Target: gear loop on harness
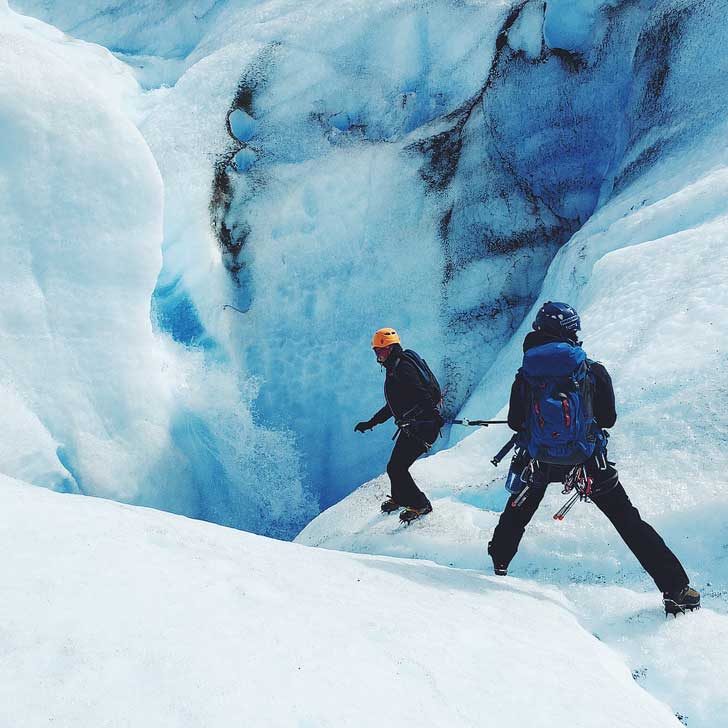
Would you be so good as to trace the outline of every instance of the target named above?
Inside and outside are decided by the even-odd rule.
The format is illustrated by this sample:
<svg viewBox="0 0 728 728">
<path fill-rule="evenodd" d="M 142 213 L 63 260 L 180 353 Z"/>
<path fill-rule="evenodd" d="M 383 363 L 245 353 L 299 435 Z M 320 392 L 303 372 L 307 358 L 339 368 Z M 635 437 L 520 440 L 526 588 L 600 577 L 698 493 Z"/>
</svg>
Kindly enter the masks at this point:
<svg viewBox="0 0 728 728">
<path fill-rule="evenodd" d="M 535 459 L 531 458 L 527 463 L 523 469 L 520 476 L 521 480 L 525 483 L 530 485 L 533 484 L 535 471 L 538 467 L 538 463 Z"/>
<path fill-rule="evenodd" d="M 575 490 L 575 492 L 571 497 L 552 517 L 556 520 L 563 520 L 565 516 L 577 501 L 590 502 L 592 491 L 593 479 L 587 472 L 586 464 L 582 463 L 573 467 L 564 477 L 564 485 L 563 494 L 568 494 Z"/>
<path fill-rule="evenodd" d="M 515 496 L 511 504 L 512 507 L 517 508 L 523 504 L 535 483 L 535 473 L 539 466 L 538 461 L 530 457 L 519 477 L 521 481 L 524 485 L 522 489 L 519 493 L 514 494 Z"/>
</svg>

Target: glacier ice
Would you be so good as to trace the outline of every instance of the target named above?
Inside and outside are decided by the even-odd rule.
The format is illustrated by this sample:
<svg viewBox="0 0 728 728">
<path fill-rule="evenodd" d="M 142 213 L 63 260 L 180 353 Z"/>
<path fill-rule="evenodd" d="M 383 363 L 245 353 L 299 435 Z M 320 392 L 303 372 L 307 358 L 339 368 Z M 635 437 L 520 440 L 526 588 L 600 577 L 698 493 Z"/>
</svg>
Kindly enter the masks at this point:
<svg viewBox="0 0 728 728">
<path fill-rule="evenodd" d="M 588 50 L 594 43 L 596 32 L 604 32 L 606 11 L 618 5 L 621 0 L 548 0 L 544 5 L 545 11 L 543 21 L 543 39 L 547 46 L 554 50 L 558 49 L 576 53 L 581 53 Z"/>
<path fill-rule="evenodd" d="M 224 368 L 224 353 L 211 345 L 217 359 L 177 346 L 153 329 L 149 308 L 162 266 L 163 186 L 157 163 L 135 122 L 139 117 L 138 86 L 129 68 L 100 47 L 74 40 L 42 23 L 2 10 L 0 117 L 4 131 L 0 144 L 0 219 L 4 233 L 0 278 L 5 301 L 0 317 L 3 356 L 0 371 L 2 401 L 16 413 L 3 421 L 1 460 L 2 471 L 46 487 L 140 503 L 285 537 L 315 512 L 316 505 L 301 486 L 299 458 L 287 435 L 256 427 L 251 410 L 255 385 Z M 195 331 L 192 302 L 187 308 L 188 329 Z"/>
<path fill-rule="evenodd" d="M 231 112 L 228 118 L 232 135 L 240 142 L 249 142 L 254 135 L 256 128 L 256 123 L 254 119 L 242 109 L 238 108 Z"/>
<path fill-rule="evenodd" d="M 263 432 L 278 432 L 287 464 L 301 455 L 300 469 L 284 470 L 279 477 L 298 492 L 299 475 L 324 506 L 382 470 L 390 442 L 385 431 L 356 439 L 350 427 L 381 404 L 380 379 L 367 344 L 373 328 L 394 324 L 429 360 L 446 387 L 448 411 L 483 417 L 499 408 L 501 351 L 532 308 L 554 254 L 598 210 L 611 215 L 606 204 L 696 137 L 720 139 L 723 61 L 702 62 L 702 49 L 723 47 L 723 3 L 695 6 L 668 0 L 640 3 L 558 1 L 429 3 L 426 8 L 395 0 L 380 0 L 362 13 L 360 2 L 321 2 L 315 9 L 291 3 L 179 3 L 166 14 L 156 4 L 100 1 L 75 5 L 22 0 L 13 6 L 41 14 L 67 31 L 112 47 L 150 91 L 125 104 L 152 152 L 164 183 L 162 266 L 151 298 L 156 331 L 193 351 L 194 365 L 182 365 L 184 382 L 197 365 L 245 393 L 230 407 L 248 412 Z M 219 473 L 223 456 L 218 453 L 192 467 L 199 492 L 206 468 Z M 580 286 L 589 274 L 587 267 L 570 275 Z M 210 443 L 209 431 L 194 439 Z"/>
<path fill-rule="evenodd" d="M 550 517 L 565 501 L 558 487 L 550 488 L 509 569 L 511 576 L 557 584 L 569 596 L 584 623 L 634 666 L 636 680 L 699 728 L 711 728 L 727 708 L 722 654 L 726 621 L 726 543 L 728 402 L 724 380 L 728 334 L 728 256 L 724 242 L 728 231 L 728 157 L 724 142 L 728 121 L 718 108 L 725 100 L 723 57 L 700 72 L 695 56 L 709 48 L 724 48 L 728 33 L 724 7 L 660 2 L 639 27 L 634 57 L 637 73 L 625 102 L 617 154 L 599 194 L 597 209 L 556 255 L 549 267 L 536 302 L 463 408 L 464 417 L 503 417 L 509 388 L 522 357 L 521 344 L 540 303 L 547 299 L 571 301 L 581 315 L 585 350 L 606 365 L 615 383 L 618 416 L 609 451 L 631 500 L 683 561 L 693 584 L 704 592 L 703 612 L 697 620 L 674 625 L 663 621 L 654 585 L 594 505 L 578 505 L 561 524 Z M 297 537 L 300 543 L 356 552 L 431 559 L 441 564 L 478 569 L 489 568 L 486 546 L 508 494 L 503 489 L 505 462 L 497 472 L 488 462 L 510 434 L 490 427 L 415 465 L 412 473 L 433 502 L 433 514 L 405 531 L 388 519 L 374 516 L 387 487 L 386 477 L 376 478 L 319 516 Z"/>
<path fill-rule="evenodd" d="M 382 403 L 377 374 L 366 342 L 374 327 L 394 324 L 431 361 L 445 385 L 449 413 L 460 408 L 532 303 L 552 255 L 593 212 L 620 138 L 613 133 L 629 90 L 629 66 L 634 43 L 622 43 L 642 17 L 637 9 L 615 20 L 609 48 L 587 62 L 532 42 L 534 59 L 498 39 L 519 22 L 523 33 L 541 33 L 543 6 L 529 3 L 521 15 L 504 4 L 461 6 L 454 14 L 449 3 L 435 3 L 426 14 L 384 2 L 378 9 L 384 31 L 372 38 L 366 16 L 350 15 L 353 6 L 339 6 L 335 15 L 286 19 L 306 43 L 288 41 L 289 25 L 237 34 L 235 22 L 204 39 L 203 47 L 223 46 L 190 69 L 164 101 L 179 103 L 187 77 L 228 73 L 235 52 L 239 60 L 238 88 L 228 95 L 228 118 L 256 121 L 237 137 L 233 128 L 218 149 L 211 207 L 216 234 L 233 288 L 208 283 L 196 269 L 181 265 L 172 279 L 183 281 L 211 337 L 233 351 L 236 365 L 261 381 L 256 413 L 271 427 L 290 426 L 307 460 L 307 479 L 327 505 L 382 468 L 389 439 L 381 434 L 356 441 L 350 426 Z M 209 292 L 225 290 L 245 318 L 229 317 L 231 331 L 222 330 Z M 456 48 L 451 39 L 464 24 L 481 29 Z M 208 147 L 222 128 L 221 113 L 209 120 Z M 263 6 L 256 6 L 236 21 L 247 26 Z M 157 121 L 154 113 L 143 128 L 148 138 Z M 385 49 L 398 63 L 383 67 Z M 366 385 L 352 397 L 351 380 Z M 335 20 L 337 33 L 326 30 Z"/>
<path fill-rule="evenodd" d="M 136 127 L 122 113 L 120 99 L 131 94 L 137 85 L 127 68 L 101 49 L 64 38 L 60 32 L 33 32 L 41 23 L 17 20 L 8 14 L 9 23 L 3 22 L 0 62 L 4 79 L 0 99 L 3 132 L 0 148 L 1 187 L 0 212 L 4 233 L 2 279 L 5 301 L 0 322 L 3 341 L 2 378 L 48 432 L 46 439 L 65 451 L 63 466 L 73 471 L 73 487 L 83 491 L 92 480 L 96 494 L 118 493 L 130 498 L 144 468 L 136 450 L 147 451 L 151 460 L 163 453 L 166 445 L 165 400 L 169 389 L 161 368 L 160 348 L 154 339 L 149 318 L 149 299 L 160 264 L 162 184 L 153 158 Z M 6 421 L 3 438 L 13 443 L 15 423 Z M 121 467 L 107 468 L 109 460 Z"/>
<path fill-rule="evenodd" d="M 689 622 L 662 623 L 651 585 L 600 515 L 586 505 L 560 529 L 549 518 L 561 500 L 555 488 L 531 526 L 513 573 L 556 583 L 565 590 L 583 622 L 635 667 L 636 678 L 655 695 L 689 713 L 691 726 L 711 728 L 726 709 L 723 662 L 710 659 L 725 632 L 726 393 L 726 252 L 726 2 L 645 1 L 412 2 L 319 2 L 177 3 L 22 0 L 13 5 L 42 15 L 76 37 L 106 45 L 117 55 L 14 13 L 0 0 L 0 189 L 2 284 L 0 401 L 12 415 L 1 426 L 0 471 L 60 491 L 109 496 L 284 537 L 359 482 L 381 471 L 390 444 L 385 430 L 357 440 L 350 426 L 380 404 L 380 379 L 368 345 L 372 328 L 393 323 L 434 366 L 448 390 L 448 411 L 481 418 L 501 412 L 535 305 L 545 298 L 567 298 L 582 313 L 587 350 L 605 362 L 615 378 L 620 415 L 611 450 L 631 498 L 675 549 L 711 605 Z M 404 532 L 376 513 L 387 482 L 377 478 L 315 520 L 299 538 L 304 543 L 414 557 L 478 569 L 505 493 L 487 461 L 505 438 L 493 430 L 478 433 L 415 465 L 415 474 L 436 505 L 432 515 Z M 88 500 L 84 513 L 126 510 Z M 39 520 L 34 499 L 52 495 L 29 493 L 27 518 Z"/>
<path fill-rule="evenodd" d="M 540 58 L 543 52 L 544 34 L 544 4 L 528 3 L 521 10 L 507 32 L 507 44 L 514 52 L 522 51 L 529 60 Z M 548 11 L 552 10 L 549 3 Z"/>
</svg>

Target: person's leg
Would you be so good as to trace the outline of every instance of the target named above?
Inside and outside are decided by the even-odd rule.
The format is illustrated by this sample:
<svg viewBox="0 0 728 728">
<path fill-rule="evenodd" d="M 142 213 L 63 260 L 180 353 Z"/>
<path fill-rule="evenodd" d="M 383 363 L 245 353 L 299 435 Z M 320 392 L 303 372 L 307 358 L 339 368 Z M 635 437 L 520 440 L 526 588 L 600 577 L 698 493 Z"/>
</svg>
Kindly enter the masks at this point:
<svg viewBox="0 0 728 728">
<path fill-rule="evenodd" d="M 605 492 L 600 492 L 599 481 L 595 481 L 595 491 L 592 497 L 594 503 L 605 514 L 644 569 L 652 578 L 661 592 L 666 593 L 679 592 L 688 585 L 689 579 L 680 562 L 656 531 L 642 519 L 637 508 L 632 505 L 618 478 L 617 472 L 610 464 L 603 477 L 610 480 L 614 479 L 617 484 Z"/>
<path fill-rule="evenodd" d="M 513 505 L 519 494 L 511 495 L 495 529 L 491 540 L 488 545 L 488 552 L 497 568 L 506 569 L 516 553 L 526 527 L 535 513 L 545 494 L 546 485 L 531 486 L 524 501 L 518 507 Z"/>
<path fill-rule="evenodd" d="M 425 495 L 417 486 L 409 472 L 409 468 L 419 456 L 427 450 L 423 442 L 400 433 L 387 466 L 387 471 L 391 484 L 391 497 L 398 505 L 420 509 L 430 504 Z"/>
</svg>

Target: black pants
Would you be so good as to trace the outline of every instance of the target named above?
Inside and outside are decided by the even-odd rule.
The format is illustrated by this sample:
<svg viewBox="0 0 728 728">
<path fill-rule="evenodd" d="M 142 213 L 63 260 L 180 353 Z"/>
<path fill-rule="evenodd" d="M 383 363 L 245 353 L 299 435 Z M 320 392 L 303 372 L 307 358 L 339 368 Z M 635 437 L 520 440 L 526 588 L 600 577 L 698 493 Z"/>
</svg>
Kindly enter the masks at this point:
<svg viewBox="0 0 728 728">
<path fill-rule="evenodd" d="M 592 501 L 611 522 L 625 543 L 662 592 L 677 591 L 688 585 L 689 579 L 680 562 L 656 531 L 642 519 L 638 511 L 631 503 L 619 480 L 617 471 L 610 463 L 605 470 L 598 470 L 594 462 L 589 460 L 587 471 L 594 479 Z M 558 466 L 547 466 L 542 470 L 541 481 L 530 489 L 524 502 L 518 507 L 511 506 L 517 495 L 510 496 L 487 550 L 496 563 L 507 566 L 515 555 L 526 527 L 536 511 L 544 496 L 547 483 L 563 479 L 565 468 Z"/>
<path fill-rule="evenodd" d="M 430 502 L 423 492 L 418 488 L 409 471 L 410 467 L 419 456 L 426 452 L 428 448 L 425 442 L 434 442 L 439 431 L 439 427 L 435 425 L 431 427 L 419 428 L 417 434 L 409 435 L 401 432 L 398 437 L 387 466 L 387 471 L 391 484 L 391 497 L 398 505 L 422 508 Z"/>
</svg>

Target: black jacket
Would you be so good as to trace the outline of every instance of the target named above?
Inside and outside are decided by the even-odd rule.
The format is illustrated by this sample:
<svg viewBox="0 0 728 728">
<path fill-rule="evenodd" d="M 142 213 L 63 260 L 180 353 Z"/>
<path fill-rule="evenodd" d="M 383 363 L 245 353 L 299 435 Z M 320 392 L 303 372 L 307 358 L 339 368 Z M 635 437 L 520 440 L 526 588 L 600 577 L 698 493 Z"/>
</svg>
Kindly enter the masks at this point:
<svg viewBox="0 0 728 728">
<path fill-rule="evenodd" d="M 420 373 L 412 363 L 402 356 L 402 348 L 398 345 L 394 345 L 392 352 L 384 364 L 386 371 L 384 390 L 386 403 L 372 418 L 372 424 L 382 424 L 394 416 L 396 420 L 407 419 L 442 421 L 422 380 Z"/>
<path fill-rule="evenodd" d="M 598 427 L 610 429 L 616 421 L 615 397 L 611 378 L 605 367 L 600 362 L 591 362 L 590 369 L 595 378 L 595 389 L 593 403 L 594 414 Z M 529 407 L 526 382 L 519 369 L 517 373 L 511 389 L 508 417 L 509 427 L 518 432 L 525 428 Z M 548 343 L 565 340 L 543 332 L 531 332 L 526 337 L 523 344 L 523 351 Z"/>
</svg>

